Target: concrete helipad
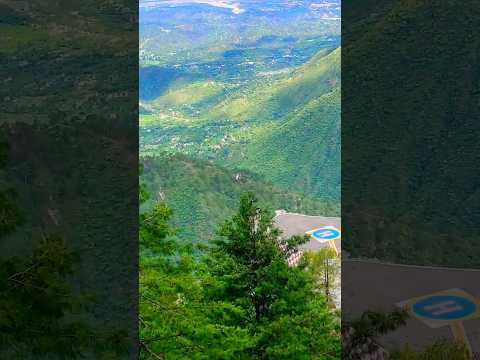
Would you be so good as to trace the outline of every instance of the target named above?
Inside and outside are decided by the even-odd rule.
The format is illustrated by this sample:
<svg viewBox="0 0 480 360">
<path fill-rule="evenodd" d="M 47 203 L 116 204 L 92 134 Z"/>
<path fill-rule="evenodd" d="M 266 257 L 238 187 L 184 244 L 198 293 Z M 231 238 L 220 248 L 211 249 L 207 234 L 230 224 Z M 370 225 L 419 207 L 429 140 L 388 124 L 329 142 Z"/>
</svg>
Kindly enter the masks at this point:
<svg viewBox="0 0 480 360">
<path fill-rule="evenodd" d="M 355 317 L 367 310 L 381 310 L 388 311 L 394 309 L 397 304 L 409 299 L 420 297 L 454 288 L 463 290 L 476 298 L 480 298 L 480 270 L 441 268 L 391 264 L 369 261 L 351 260 L 347 259 L 342 261 L 342 307 L 343 315 L 349 317 Z M 433 328 L 416 318 L 408 319 L 407 325 L 381 338 L 380 342 L 387 350 L 400 349 L 407 344 L 415 349 L 420 350 L 442 338 L 453 340 L 453 335 L 449 326 Z M 475 353 L 480 353 L 480 319 L 474 319 L 463 322 L 468 339 Z"/>
<path fill-rule="evenodd" d="M 326 227 L 333 227 L 341 231 L 341 219 L 338 217 L 332 217 L 312 216 L 278 211 L 274 219 L 275 224 L 282 232 L 284 237 L 289 237 L 295 235 L 302 235 L 309 231 Z M 311 238 L 310 241 L 303 245 L 302 249 L 314 251 L 330 246 L 328 243 L 323 243 Z M 335 240 L 335 246 L 341 253 L 341 242 L 339 238 L 338 240 Z"/>
<path fill-rule="evenodd" d="M 374 261 L 349 259 L 343 258 L 342 267 L 341 292 L 338 288 L 337 300 L 341 297 L 342 315 L 348 318 L 356 317 L 368 310 L 378 310 L 389 311 L 395 309 L 400 302 L 444 291 L 448 289 L 460 289 L 465 292 L 480 300 L 480 270 L 414 266 L 383 263 Z M 433 328 L 420 320 L 412 317 L 407 321 L 407 325 L 379 339 L 380 344 L 388 350 L 401 349 L 407 345 L 417 350 L 421 350 L 442 338 L 453 340 L 453 334 L 450 326 L 444 326 Z M 341 219 L 337 217 L 310 216 L 278 211 L 273 223 L 283 232 L 283 236 L 301 235 L 313 230 L 332 226 L 341 231 Z M 475 354 L 480 353 L 480 319 L 472 319 L 463 322 L 467 338 Z M 306 250 L 316 250 L 329 246 L 327 242 L 322 242 L 312 239 L 301 247 Z M 341 250 L 341 242 L 335 244 Z"/>
</svg>

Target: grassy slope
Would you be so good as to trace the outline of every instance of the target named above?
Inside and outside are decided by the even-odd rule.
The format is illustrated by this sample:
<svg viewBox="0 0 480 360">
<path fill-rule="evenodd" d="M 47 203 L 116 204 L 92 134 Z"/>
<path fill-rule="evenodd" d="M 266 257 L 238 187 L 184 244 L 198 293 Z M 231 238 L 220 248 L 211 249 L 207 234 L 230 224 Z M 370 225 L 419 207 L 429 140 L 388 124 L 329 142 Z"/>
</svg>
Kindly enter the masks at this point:
<svg viewBox="0 0 480 360">
<path fill-rule="evenodd" d="M 284 116 L 299 109 L 313 99 L 322 95 L 330 90 L 334 84 L 340 80 L 340 48 L 325 56 L 324 50 L 317 54 L 306 64 L 290 74 L 277 80 L 265 82 L 262 78 L 242 91 L 238 94 L 214 107 L 208 114 L 210 118 L 226 118 L 231 121 L 240 122 L 278 121 Z"/>
<path fill-rule="evenodd" d="M 164 200 L 174 209 L 174 224 L 182 229 L 181 237 L 192 241 L 209 239 L 218 224 L 232 214 L 240 195 L 248 191 L 254 191 L 262 203 L 268 206 L 273 210 L 282 208 L 291 211 L 327 215 L 339 215 L 339 205 L 320 202 L 315 199 L 279 189 L 251 172 L 243 171 L 234 172 L 205 161 L 194 160 L 178 154 L 143 158 L 144 172 L 142 180 L 153 195 L 151 201 L 144 206 L 150 207 L 154 200 Z M 235 174 L 240 174 L 241 178 L 235 181 Z"/>
<path fill-rule="evenodd" d="M 223 91 L 224 85 L 215 81 L 204 81 L 200 82 L 194 82 L 180 89 L 173 89 L 169 91 L 164 95 L 152 102 L 152 105 L 156 108 L 167 108 L 186 107 L 199 105 L 218 95 Z"/>
</svg>

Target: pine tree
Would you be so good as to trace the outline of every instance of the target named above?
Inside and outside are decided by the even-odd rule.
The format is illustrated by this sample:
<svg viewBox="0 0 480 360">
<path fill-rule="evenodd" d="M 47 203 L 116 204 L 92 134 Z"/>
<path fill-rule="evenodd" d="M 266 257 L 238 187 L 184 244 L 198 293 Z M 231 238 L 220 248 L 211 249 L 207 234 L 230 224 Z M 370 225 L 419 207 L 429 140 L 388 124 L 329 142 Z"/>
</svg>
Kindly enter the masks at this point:
<svg viewBox="0 0 480 360">
<path fill-rule="evenodd" d="M 141 224 L 140 323 L 141 359 L 199 359 L 203 360 L 297 359 L 319 359 L 340 358 L 340 335 L 339 318 L 328 306 L 323 295 L 315 291 L 315 279 L 302 267 L 292 268 L 287 265 L 286 259 L 305 238 L 297 237 L 281 240 L 279 231 L 272 225 L 272 214 L 257 206 L 257 201 L 251 193 L 241 199 L 237 215 L 220 227 L 219 237 L 201 259 L 192 255 L 191 250 L 179 244 L 168 224 L 171 211 L 159 211 L 155 209 L 165 209 L 166 205 L 160 203 L 153 211 L 140 215 Z"/>
<path fill-rule="evenodd" d="M 228 319 L 246 316 L 242 309 L 230 303 L 219 301 L 209 301 L 205 298 L 202 284 L 209 281 L 204 275 L 202 265 L 194 255 L 189 247 L 181 246 L 175 238 L 175 232 L 169 224 L 172 213 L 166 204 L 159 203 L 150 211 L 140 215 L 140 242 L 141 248 L 140 271 L 140 341 L 141 359 L 210 360 L 246 359 L 243 351 L 251 346 L 252 341 L 248 331 L 239 327 Z M 141 196 L 146 199 L 146 192 L 142 189 Z"/>
<path fill-rule="evenodd" d="M 321 359 L 330 357 L 339 358 L 340 350 L 339 319 L 328 307 L 324 297 L 315 291 L 315 279 L 302 267 L 289 267 L 286 260 L 298 245 L 306 241 L 305 237 L 296 236 L 286 239 L 281 239 L 279 230 L 273 226 L 273 214 L 258 206 L 257 200 L 253 194 L 247 194 L 241 198 L 238 212 L 232 219 L 225 222 L 219 232 L 220 238 L 216 243 L 207 262 L 213 282 L 205 285 L 208 298 L 212 301 L 225 301 L 241 307 L 248 316 L 236 319 L 239 326 L 249 329 L 250 333 L 255 340 L 255 346 L 249 352 L 251 358 L 262 359 Z"/>
</svg>

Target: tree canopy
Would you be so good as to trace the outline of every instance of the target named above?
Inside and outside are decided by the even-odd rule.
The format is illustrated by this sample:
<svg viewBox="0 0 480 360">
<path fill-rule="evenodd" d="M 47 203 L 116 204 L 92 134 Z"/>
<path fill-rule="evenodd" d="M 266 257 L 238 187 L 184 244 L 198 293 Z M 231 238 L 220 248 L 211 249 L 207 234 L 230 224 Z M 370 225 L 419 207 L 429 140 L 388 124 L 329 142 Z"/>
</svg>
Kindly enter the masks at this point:
<svg viewBox="0 0 480 360">
<path fill-rule="evenodd" d="M 338 315 L 329 307 L 314 278 L 303 266 L 289 267 L 286 260 L 291 253 L 306 238 L 297 236 L 282 240 L 278 229 L 273 226 L 271 213 L 259 206 L 258 201 L 250 192 L 242 197 L 236 214 L 219 227 L 218 235 L 200 255 L 193 253 L 191 248 L 181 246 L 174 238 L 174 231 L 160 231 L 155 238 L 158 243 L 171 244 L 168 248 L 161 245 L 152 246 L 146 244 L 142 247 L 140 286 L 140 320 L 142 359 L 321 359 L 340 358 L 340 323 Z M 152 237 L 156 231 L 143 221 L 152 217 L 159 228 L 168 228 L 170 212 L 154 210 L 141 216 L 141 240 Z"/>
</svg>

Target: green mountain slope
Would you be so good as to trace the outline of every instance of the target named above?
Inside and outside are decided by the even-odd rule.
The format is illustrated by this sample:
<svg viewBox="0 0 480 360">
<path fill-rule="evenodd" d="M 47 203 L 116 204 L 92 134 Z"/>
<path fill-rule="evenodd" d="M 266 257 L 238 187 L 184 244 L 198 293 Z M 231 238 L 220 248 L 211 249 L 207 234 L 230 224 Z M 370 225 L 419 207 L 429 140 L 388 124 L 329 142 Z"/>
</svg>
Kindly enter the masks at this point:
<svg viewBox="0 0 480 360">
<path fill-rule="evenodd" d="M 338 201 L 340 197 L 340 129 L 340 88 L 336 87 L 330 92 L 312 100 L 302 109 L 289 116 L 283 124 L 275 125 L 243 147 L 239 147 L 235 154 L 237 154 L 233 161 L 264 176 L 276 184 L 284 188 L 298 189 L 305 193 L 311 193 L 322 198 L 327 198 Z"/>
<path fill-rule="evenodd" d="M 256 118 L 271 117 L 272 121 L 266 123 L 259 128 L 241 144 L 234 145 L 223 159 L 227 165 L 232 164 L 258 172 L 282 188 L 293 189 L 319 197 L 332 199 L 338 201 L 340 197 L 340 63 L 341 49 L 339 48 L 325 56 L 319 54 L 289 77 L 281 80 L 274 86 L 265 86 L 252 95 L 250 99 L 262 99 L 258 92 L 269 88 L 270 96 L 264 100 L 260 100 L 259 106 L 248 106 L 249 112 L 258 111 Z M 277 113 L 280 117 L 276 118 Z"/>
<path fill-rule="evenodd" d="M 318 97 L 329 91 L 333 86 L 337 85 L 340 79 L 340 47 L 327 55 L 324 50 L 316 55 L 307 63 L 286 76 L 268 81 L 264 79 L 259 79 L 238 94 L 214 107 L 209 113 L 210 118 L 226 118 L 231 121 L 242 122 L 278 121 L 285 115 L 297 110 L 307 104 L 310 100 Z"/>
<path fill-rule="evenodd" d="M 145 183 L 147 190 L 154 196 L 143 206 L 142 211 L 150 208 L 155 201 L 166 201 L 174 211 L 173 224 L 181 229 L 180 237 L 191 240 L 206 240 L 213 235 L 217 225 L 232 214 L 236 204 L 241 195 L 248 191 L 254 191 L 262 203 L 272 209 L 284 209 L 294 212 L 323 215 L 339 215 L 339 206 L 325 201 L 321 202 L 312 197 L 306 197 L 294 192 L 284 191 L 267 182 L 257 175 L 248 171 L 234 171 L 223 168 L 206 161 L 194 160 L 182 155 L 164 155 L 155 157 L 145 157 L 141 159 L 144 169 L 141 181 Z"/>
<path fill-rule="evenodd" d="M 345 188 L 342 205 L 343 219 L 350 224 L 344 247 L 354 256 L 372 257 L 397 262 L 457 266 L 479 266 L 478 225 L 480 221 L 479 160 L 480 147 L 478 125 L 480 97 L 479 86 L 480 70 L 470 62 L 479 53 L 479 44 L 471 40 L 471 35 L 479 24 L 479 9 L 472 3 L 439 2 L 402 0 L 383 3 L 377 7 L 377 2 L 371 2 L 365 12 L 376 15 L 358 19 L 355 23 L 346 21 L 344 56 L 343 87 L 354 91 L 346 91 L 342 111 L 345 120 L 341 131 L 349 141 L 342 144 L 342 166 L 343 178 L 350 186 Z M 452 31 L 445 31 L 442 24 L 447 24 Z M 374 58 L 375 62 L 364 60 Z"/>
<path fill-rule="evenodd" d="M 307 193 L 312 196 L 338 201 L 340 197 L 340 67 L 341 48 L 320 52 L 304 65 L 285 73 L 262 77 L 241 87 L 202 83 L 193 84 L 179 90 L 172 90 L 149 104 L 156 109 L 153 113 L 141 116 L 141 154 L 154 155 L 159 152 L 182 153 L 193 157 L 211 160 L 231 169 L 242 168 L 253 170 L 282 188 Z"/>
</svg>

